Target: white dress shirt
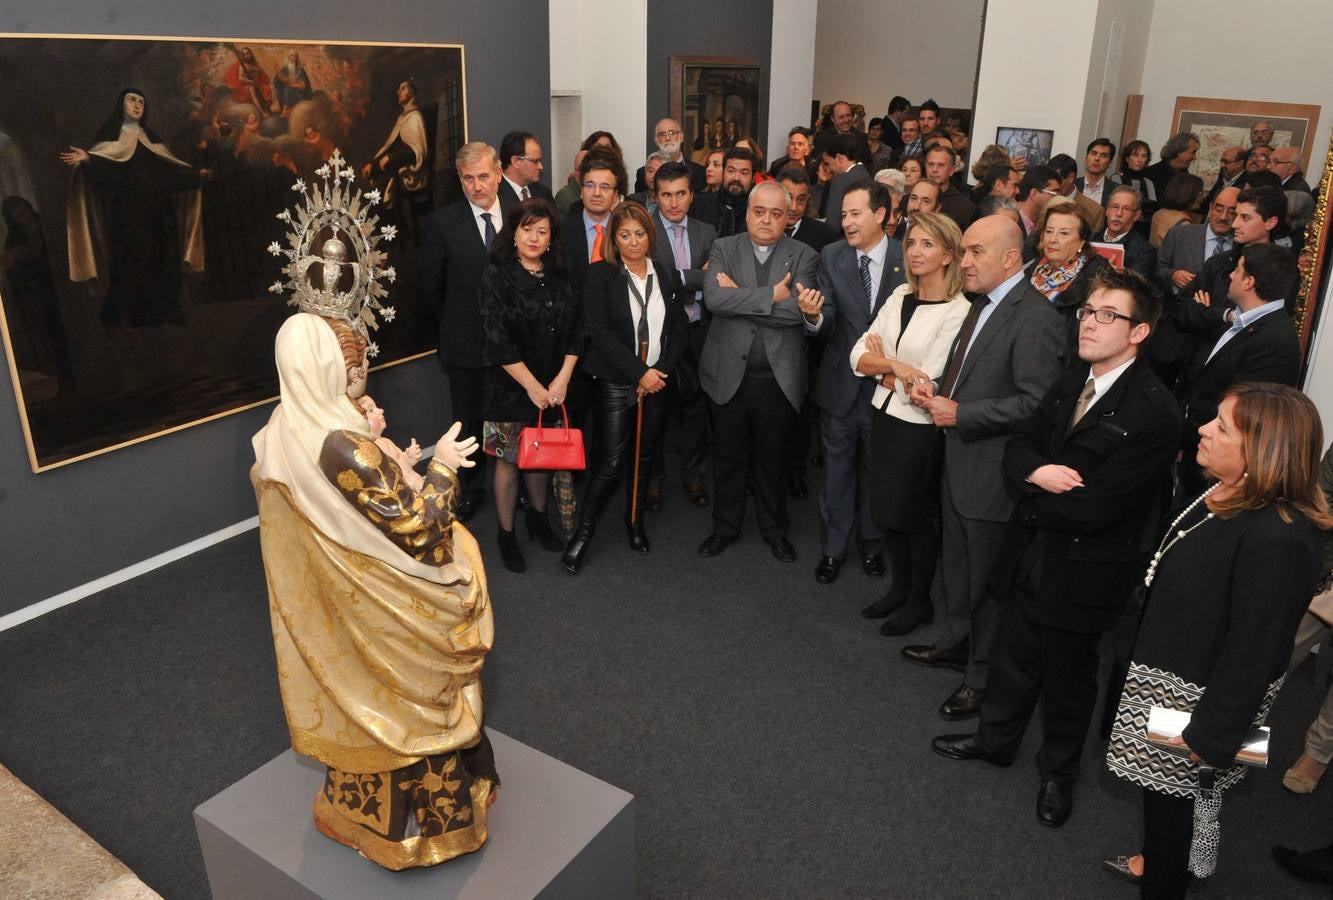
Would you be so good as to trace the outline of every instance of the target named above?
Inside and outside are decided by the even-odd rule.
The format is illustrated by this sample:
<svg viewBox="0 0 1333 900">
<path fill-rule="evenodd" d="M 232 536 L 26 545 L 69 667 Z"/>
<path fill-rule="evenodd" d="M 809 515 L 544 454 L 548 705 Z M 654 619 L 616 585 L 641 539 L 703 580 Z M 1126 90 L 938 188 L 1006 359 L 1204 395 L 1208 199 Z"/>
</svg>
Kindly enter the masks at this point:
<svg viewBox="0 0 1333 900">
<path fill-rule="evenodd" d="M 646 363 L 650 366 L 656 365 L 661 353 L 661 342 L 666 314 L 666 307 L 661 288 L 653 266 L 650 261 L 646 274 L 652 279 L 652 292 L 644 293 L 647 289 L 647 279 L 641 279 L 632 271 L 626 269 L 633 286 L 647 302 L 649 338 L 649 345 Z M 630 307 L 632 319 L 636 336 L 642 316 L 642 309 L 632 291 L 626 290 L 626 300 Z"/>
<path fill-rule="evenodd" d="M 484 243 L 485 237 L 485 223 L 481 215 L 488 212 L 492 218 L 492 223 L 497 234 L 503 230 L 505 224 L 502 215 L 498 195 L 489 209 L 484 209 L 468 201 L 472 211 L 474 223 Z"/>
</svg>

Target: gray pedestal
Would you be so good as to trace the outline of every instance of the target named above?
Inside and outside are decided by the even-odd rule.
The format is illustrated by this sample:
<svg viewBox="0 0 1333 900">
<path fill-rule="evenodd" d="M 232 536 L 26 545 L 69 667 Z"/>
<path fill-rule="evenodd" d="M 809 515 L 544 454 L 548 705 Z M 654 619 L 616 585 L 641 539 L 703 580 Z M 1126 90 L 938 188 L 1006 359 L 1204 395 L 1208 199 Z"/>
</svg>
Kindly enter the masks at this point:
<svg viewBox="0 0 1333 900">
<path fill-rule="evenodd" d="M 310 807 L 324 780 L 324 766 L 288 751 L 196 808 L 195 822 L 213 895 L 217 900 L 236 898 L 442 898 L 541 898 L 632 897 L 634 890 L 635 821 L 633 796 L 488 728 L 502 782 L 499 797 L 488 818 L 489 840 L 481 850 L 431 868 L 391 873 L 317 832 Z"/>
</svg>

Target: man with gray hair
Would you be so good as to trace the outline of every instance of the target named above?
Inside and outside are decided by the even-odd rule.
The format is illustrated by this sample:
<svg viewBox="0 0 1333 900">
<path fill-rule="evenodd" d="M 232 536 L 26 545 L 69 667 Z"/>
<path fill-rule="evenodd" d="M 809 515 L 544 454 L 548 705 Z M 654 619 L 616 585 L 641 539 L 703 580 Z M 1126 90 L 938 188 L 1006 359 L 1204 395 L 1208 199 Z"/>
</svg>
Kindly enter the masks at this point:
<svg viewBox="0 0 1333 900">
<path fill-rule="evenodd" d="M 653 136 L 657 152 L 661 153 L 662 162 L 679 162 L 687 166 L 690 171 L 690 184 L 692 192 L 697 193 L 704 191 L 706 184 L 706 169 L 688 157 L 683 152 L 684 136 L 680 123 L 671 118 L 663 118 L 655 124 Z M 652 180 L 646 171 L 648 167 L 647 162 L 644 167 L 640 167 L 636 172 L 634 189 L 636 193 L 644 193 L 650 197 L 654 194 Z"/>
<path fill-rule="evenodd" d="M 1277 148 L 1272 151 L 1270 162 L 1270 168 L 1281 180 L 1281 189 L 1288 192 L 1297 191 L 1303 192 L 1308 194 L 1312 193 L 1311 188 L 1301 170 L 1301 152 L 1299 148 L 1287 146 Z"/>
<path fill-rule="evenodd" d="M 1172 136 L 1162 147 L 1159 161 L 1143 170 L 1143 176 L 1152 182 L 1158 199 L 1164 196 L 1166 185 L 1175 175 L 1187 172 L 1198 153 L 1201 144 L 1199 138 L 1191 132 L 1181 132 Z"/>
<path fill-rule="evenodd" d="M 670 161 L 666 153 L 659 151 L 655 151 L 647 156 L 644 166 L 638 171 L 648 187 L 630 195 L 626 199 L 635 201 L 646 207 L 651 215 L 655 214 L 657 210 L 655 179 L 656 174 L 663 164 Z"/>
<path fill-rule="evenodd" d="M 786 509 L 787 441 L 806 392 L 805 334 L 818 331 L 823 301 L 816 288 L 820 257 L 810 247 L 785 235 L 790 198 L 783 186 L 768 180 L 749 192 L 745 232 L 713 241 L 704 288 L 704 303 L 713 317 L 700 359 L 700 383 L 710 402 L 714 434 L 714 500 L 713 531 L 698 548 L 701 555 L 712 558 L 739 538 L 747 501 L 747 485 L 752 485 L 759 530 L 777 560 L 794 562 L 796 553 L 787 536 L 789 524 Z"/>
<path fill-rule="evenodd" d="M 1142 197 L 1137 189 L 1128 185 L 1114 185 L 1106 201 L 1106 218 L 1104 228 L 1093 233 L 1092 238 L 1093 243 L 1116 244 L 1124 249 L 1124 259 L 1120 266 L 1137 272 L 1151 283 L 1155 277 L 1156 253 L 1150 242 L 1132 228 L 1140 220 Z"/>
<path fill-rule="evenodd" d="M 481 277 L 495 241 L 510 240 L 505 230 L 505 217 L 511 205 L 500 198 L 501 168 L 497 151 L 485 142 L 470 142 L 459 149 L 454 160 L 465 197 L 432 213 L 426 221 L 425 235 L 418 256 L 418 294 L 422 303 L 433 312 L 440 324 L 438 360 L 448 376 L 452 418 L 463 423 L 463 435 L 480 436 L 482 429 L 483 385 L 481 352 L 482 336 L 480 305 Z M 483 461 L 459 472 L 461 495 L 455 512 L 460 521 L 468 521 L 484 496 Z"/>
</svg>

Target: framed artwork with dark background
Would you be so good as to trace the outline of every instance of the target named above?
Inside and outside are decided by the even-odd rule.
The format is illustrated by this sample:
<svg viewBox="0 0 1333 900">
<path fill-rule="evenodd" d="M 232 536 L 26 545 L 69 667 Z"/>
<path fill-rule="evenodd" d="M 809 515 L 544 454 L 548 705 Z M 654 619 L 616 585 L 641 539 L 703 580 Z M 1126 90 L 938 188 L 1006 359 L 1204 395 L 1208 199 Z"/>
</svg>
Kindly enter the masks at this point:
<svg viewBox="0 0 1333 900">
<path fill-rule="evenodd" d="M 744 137 L 761 147 L 765 137 L 759 134 L 761 118 L 761 67 L 755 59 L 708 56 L 671 56 L 669 80 L 671 116 L 681 123 L 685 153 L 702 165 L 712 149 L 727 149 Z"/>
<path fill-rule="evenodd" d="M 463 46 L 451 45 L 129 37 L 0 35 L 0 75 L 9 91 L 0 116 L 0 326 L 32 469 L 39 472 L 262 404 L 278 395 L 272 340 L 292 308 L 269 291 L 283 261 L 265 250 L 286 231 L 276 215 L 296 203 L 295 182 L 313 183 L 315 171 L 339 149 L 363 190 L 381 190 L 380 222 L 397 224 L 398 236 L 387 248 L 396 276 L 387 302 L 397 310 L 395 321 L 374 333 L 377 369 L 433 353 L 438 335 L 433 316 L 417 303 L 415 258 L 425 216 L 459 193 L 453 154 L 467 139 Z M 419 178 L 379 170 L 411 110 L 419 111 L 426 135 L 425 158 L 414 162 Z M 131 119 L 129 94 L 143 98 L 139 131 L 122 127 Z"/>
</svg>

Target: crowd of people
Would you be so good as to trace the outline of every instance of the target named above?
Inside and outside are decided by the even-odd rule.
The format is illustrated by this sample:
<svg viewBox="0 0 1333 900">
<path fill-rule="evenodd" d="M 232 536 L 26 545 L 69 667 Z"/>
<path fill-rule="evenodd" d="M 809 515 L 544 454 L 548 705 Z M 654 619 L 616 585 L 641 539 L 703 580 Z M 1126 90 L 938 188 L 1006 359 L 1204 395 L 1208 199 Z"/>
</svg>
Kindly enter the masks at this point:
<svg viewBox="0 0 1333 900">
<path fill-rule="evenodd" d="M 543 183 L 542 145 L 528 131 L 463 146 L 456 160 L 465 198 L 430 215 L 421 250 L 420 295 L 440 319 L 440 357 L 463 434 L 479 435 L 490 464 L 461 469 L 455 515 L 466 522 L 492 492 L 501 562 L 514 573 L 529 565 L 514 526 L 522 504 L 527 535 L 572 573 L 595 561 L 594 533 L 621 481 L 628 546 L 650 553 L 645 515 L 667 502 L 666 434 L 676 433 L 684 500 L 711 509 L 712 527 L 697 552 L 715 558 L 742 536 L 747 506 L 776 561 L 793 563 L 787 498 L 808 495 L 807 474 L 819 463 L 817 583 L 834 584 L 849 553 L 870 577 L 889 576 L 887 591 L 861 611 L 888 636 L 935 632 L 901 649 L 906 661 L 963 675 L 938 709 L 944 720 L 978 720 L 977 731 L 936 736 L 932 749 L 947 758 L 1010 765 L 1037 702 L 1044 708 L 1036 818 L 1054 828 L 1067 821 L 1099 690 L 1099 646 L 1108 632 L 1117 651 L 1101 730 L 1112 772 L 1144 788 L 1145 834 L 1141 852 L 1108 859 L 1105 866 L 1152 897 L 1181 897 L 1191 878 L 1212 873 L 1220 796 L 1245 773 L 1234 760 L 1250 726 L 1261 723 L 1289 668 L 1329 633 L 1329 614 L 1310 600 L 1328 587 L 1331 463 L 1313 404 L 1296 389 L 1303 362 L 1293 321 L 1306 185 L 1297 148 L 1273 146 L 1272 125 L 1256 122 L 1248 147 L 1228 148 L 1213 186 L 1187 172 L 1201 142 L 1189 132 L 1169 138 L 1154 164 L 1147 144 L 1092 140 L 1081 163 L 1064 153 L 1040 164 L 985 146 L 965 176 L 966 135 L 942 122 L 938 105 L 897 98 L 861 132 L 849 103 L 833 103 L 814 128 L 792 127 L 784 154 L 767 168 L 752 139 L 685 149 L 682 124 L 664 117 L 632 185 L 621 145 L 605 130 L 588 135 L 555 195 Z M 583 428 L 590 452 L 586 474 L 518 469 L 519 432 L 545 418 Z M 1283 783 L 1298 793 L 1313 792 L 1333 750 L 1333 699 Z M 1174 747 L 1153 742 L 1146 727 L 1153 706 L 1193 714 Z M 1282 864 L 1305 876 L 1332 878 L 1333 847 L 1304 854 L 1281 849 Z"/>
</svg>

